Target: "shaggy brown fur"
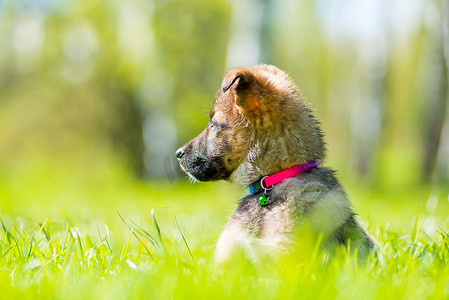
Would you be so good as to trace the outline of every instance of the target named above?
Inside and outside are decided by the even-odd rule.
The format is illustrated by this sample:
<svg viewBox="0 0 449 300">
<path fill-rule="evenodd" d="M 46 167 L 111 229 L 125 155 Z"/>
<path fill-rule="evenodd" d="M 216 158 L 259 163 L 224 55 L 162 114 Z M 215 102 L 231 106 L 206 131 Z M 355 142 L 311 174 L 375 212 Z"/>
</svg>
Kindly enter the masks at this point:
<svg viewBox="0 0 449 300">
<path fill-rule="evenodd" d="M 203 132 L 178 150 L 176 154 L 184 171 L 195 180 L 204 181 L 223 179 L 227 180 L 234 179 L 241 180 L 247 185 L 263 177 L 311 160 L 323 160 L 325 156 L 325 146 L 321 129 L 310 108 L 305 104 L 293 82 L 287 74 L 274 66 L 266 65 L 259 65 L 254 67 L 232 69 L 224 77 L 221 90 L 216 95 L 208 126 Z M 317 236 L 322 234 L 325 247 L 332 248 L 339 244 L 347 245 L 350 241 L 352 249 L 358 249 L 358 257 L 365 257 L 374 246 L 373 240 L 355 218 L 344 190 L 337 181 L 332 171 L 322 166 L 283 181 L 267 193 L 268 205 L 261 207 L 257 200 L 261 196 L 250 194 L 241 199 L 238 207 L 231 217 L 218 241 L 216 255 L 218 261 L 226 261 L 237 247 L 241 247 L 253 254 L 257 244 L 272 246 L 277 251 L 287 250 L 294 239 L 294 232 L 307 224 Z"/>
</svg>

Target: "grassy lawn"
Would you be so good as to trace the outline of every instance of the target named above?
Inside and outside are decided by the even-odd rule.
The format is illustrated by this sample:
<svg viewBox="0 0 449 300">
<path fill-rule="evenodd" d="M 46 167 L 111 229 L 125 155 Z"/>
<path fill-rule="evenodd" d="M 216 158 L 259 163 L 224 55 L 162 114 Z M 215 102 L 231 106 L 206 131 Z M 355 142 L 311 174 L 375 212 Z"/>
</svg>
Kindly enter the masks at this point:
<svg viewBox="0 0 449 300">
<path fill-rule="evenodd" d="M 298 252 L 284 257 L 281 261 L 252 264 L 241 259 L 221 268 L 213 264 L 214 244 L 238 198 L 244 191 L 229 183 L 190 184 L 179 180 L 171 184 L 167 181 L 144 183 L 128 178 L 119 171 L 110 171 L 85 178 L 80 174 L 65 175 L 59 172 L 30 173 L 28 177 L 10 170 L 7 175 L 0 176 L 0 219 L 0 299 L 122 299 L 137 298 L 160 299 L 224 298 L 245 299 L 281 299 L 288 298 L 323 299 L 335 298 L 344 299 L 441 299 L 449 297 L 449 241 L 448 194 L 446 190 L 421 187 L 390 189 L 374 189 L 350 180 L 344 180 L 357 212 L 378 241 L 383 255 L 378 263 L 371 259 L 362 264 L 357 264 L 352 256 L 342 249 L 333 260 L 316 250 L 316 245 L 306 252 Z"/>
</svg>

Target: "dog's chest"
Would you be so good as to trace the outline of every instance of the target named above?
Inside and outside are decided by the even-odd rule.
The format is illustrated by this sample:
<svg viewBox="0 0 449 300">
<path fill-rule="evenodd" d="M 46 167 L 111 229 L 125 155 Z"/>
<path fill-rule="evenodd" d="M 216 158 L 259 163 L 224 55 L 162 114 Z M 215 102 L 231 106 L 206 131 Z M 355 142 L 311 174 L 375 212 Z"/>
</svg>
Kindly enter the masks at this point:
<svg viewBox="0 0 449 300">
<path fill-rule="evenodd" d="M 247 233 L 254 237 L 263 238 L 270 236 L 274 233 L 281 234 L 285 234 L 293 229 L 292 206 L 288 204 L 288 202 L 274 197 L 268 192 L 267 196 L 268 200 L 267 204 L 264 206 L 260 205 L 258 199 L 262 194 L 248 195 L 242 199 L 239 206 L 236 211 L 236 215 L 240 220 L 241 224 L 244 226 Z"/>
</svg>

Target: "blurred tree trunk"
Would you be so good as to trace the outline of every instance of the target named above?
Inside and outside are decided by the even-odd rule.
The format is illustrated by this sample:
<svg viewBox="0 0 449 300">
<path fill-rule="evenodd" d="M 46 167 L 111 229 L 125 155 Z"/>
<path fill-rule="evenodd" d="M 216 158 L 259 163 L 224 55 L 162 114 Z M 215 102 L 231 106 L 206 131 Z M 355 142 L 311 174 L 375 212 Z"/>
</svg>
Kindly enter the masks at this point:
<svg viewBox="0 0 449 300">
<path fill-rule="evenodd" d="M 130 164 L 134 172 L 134 174 L 140 178 L 144 178 L 145 174 L 144 153 L 143 130 L 144 120 L 140 105 L 140 99 L 137 99 L 134 93 L 123 88 L 118 91 L 111 90 L 115 95 L 115 99 L 114 103 L 116 111 L 120 114 L 120 125 L 111 135 L 112 144 L 114 145 L 123 152 L 125 157 Z"/>
<path fill-rule="evenodd" d="M 437 70 L 438 70 L 434 80 L 432 80 L 435 84 L 434 88 L 435 92 L 428 96 L 429 110 L 427 118 L 427 127 L 425 130 L 423 167 L 422 180 L 425 182 L 429 182 L 432 178 L 433 173 L 436 166 L 437 156 L 440 147 L 443 130 L 443 126 L 445 122 L 447 95 L 447 69 L 445 63 L 445 59 L 441 43 L 438 48 Z"/>
<path fill-rule="evenodd" d="M 448 89 L 449 43 L 448 31 L 449 31 L 449 0 L 442 0 L 441 21 L 442 25 L 434 35 L 436 35 L 437 50 L 435 62 L 436 66 L 436 74 L 433 82 L 435 91 L 429 96 L 429 108 L 427 118 L 428 125 L 425 132 L 424 143 L 424 152 L 422 178 L 423 182 L 430 182 L 434 176 L 436 181 L 446 181 L 448 177 L 448 173 L 449 167 L 448 163 L 449 151 L 449 115 L 446 110 L 449 108 L 448 101 Z"/>
<path fill-rule="evenodd" d="M 162 0 L 155 0 L 152 6 L 151 23 L 153 51 L 152 61 L 142 82 L 139 89 L 145 100 L 142 104 L 144 110 L 144 126 L 145 162 L 147 176 L 166 178 L 171 183 L 179 173 L 180 168 L 174 154 L 176 149 L 203 130 L 206 123 L 211 100 L 218 87 L 222 77 L 225 64 L 224 54 L 229 36 L 229 27 L 230 11 L 229 2 L 225 0 L 212 1 L 204 0 L 185 1 L 181 0 L 168 1 Z M 242 33 L 242 28 L 236 27 L 231 34 Z M 234 1 L 233 5 L 240 4 L 244 5 L 246 1 Z M 238 49 L 234 53 L 240 54 L 245 52 Z M 254 21 L 248 18 L 248 22 Z"/>
<path fill-rule="evenodd" d="M 449 176 L 449 111 L 448 113 L 449 106 L 448 102 L 449 102 L 449 52 L 449 0 L 442 0 L 442 8 L 441 12 L 442 24 L 443 56 L 442 54 L 443 59 L 442 68 L 445 75 L 442 79 L 441 84 L 441 101 L 445 104 L 442 108 L 444 114 L 445 111 L 444 124 L 442 127 L 441 136 L 438 151 L 436 170 L 436 180 L 443 183 L 447 183 Z"/>
<path fill-rule="evenodd" d="M 274 0 L 252 0 L 248 1 L 238 1 L 232 2 L 233 7 L 231 35 L 228 46 L 227 65 L 228 69 L 239 66 L 248 66 L 262 63 L 269 64 L 275 64 L 275 50 L 273 44 L 275 39 L 276 15 L 276 9 L 280 4 Z"/>
<path fill-rule="evenodd" d="M 230 37 L 227 47 L 226 68 L 229 69 L 240 66 L 248 66 L 260 63 L 264 51 L 260 48 L 266 44 L 261 40 L 264 39 L 262 28 L 262 23 L 264 22 L 265 4 L 266 0 L 250 0 L 246 1 L 232 1 L 232 15 Z"/>
<path fill-rule="evenodd" d="M 372 178 L 375 174 L 375 164 L 379 146 L 379 141 L 381 136 L 382 124 L 384 117 L 384 94 L 387 70 L 386 69 L 386 58 L 384 54 L 376 55 L 373 59 L 372 50 L 366 48 L 361 50 L 360 69 L 360 74 L 366 74 L 360 79 L 359 88 L 359 95 L 352 112 L 351 132 L 352 136 L 352 164 L 359 176 L 367 178 Z"/>
<path fill-rule="evenodd" d="M 359 74 L 357 85 L 357 91 L 356 100 L 351 113 L 351 162 L 352 167 L 358 175 L 364 178 L 373 179 L 376 173 L 376 164 L 380 141 L 385 111 L 385 94 L 387 78 L 388 74 L 387 65 L 388 56 L 387 51 L 389 44 L 388 30 L 389 26 L 387 24 L 383 33 L 378 35 L 372 34 L 369 38 L 358 42 L 358 67 L 357 74 Z"/>
<path fill-rule="evenodd" d="M 278 3 L 274 0 L 254 0 L 242 2 L 240 1 L 233 2 L 233 15 L 231 35 L 228 47 L 227 64 L 228 69 L 239 66 L 247 66 L 261 63 L 274 64 L 273 53 L 273 41 L 276 18 L 275 14 Z"/>
<path fill-rule="evenodd" d="M 273 57 L 273 49 L 272 45 L 273 41 L 273 31 L 275 19 L 275 11 L 277 3 L 273 0 L 260 0 L 262 7 L 262 13 L 260 29 L 260 62 L 270 64 L 274 64 Z"/>
</svg>

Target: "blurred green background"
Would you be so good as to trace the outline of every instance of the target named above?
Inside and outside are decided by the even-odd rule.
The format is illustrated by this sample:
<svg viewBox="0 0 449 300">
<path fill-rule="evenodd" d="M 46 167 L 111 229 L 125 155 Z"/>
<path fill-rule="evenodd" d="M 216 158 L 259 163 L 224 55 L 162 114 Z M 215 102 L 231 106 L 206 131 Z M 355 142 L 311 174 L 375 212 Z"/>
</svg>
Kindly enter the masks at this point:
<svg viewBox="0 0 449 300">
<path fill-rule="evenodd" d="M 175 150 L 202 130 L 208 120 L 208 113 L 223 76 L 228 68 L 263 63 L 274 64 L 289 73 L 322 122 L 328 144 L 327 166 L 336 169 L 357 205 L 366 204 L 362 216 L 377 214 L 376 223 L 386 223 L 402 212 L 413 227 L 414 217 L 420 209 L 429 214 L 439 214 L 437 218 L 427 220 L 432 228 L 449 226 L 447 189 L 449 177 L 448 50 L 448 14 L 442 7 L 443 0 L 346 1 L 326 0 L 248 0 L 243 1 L 175 0 L 0 0 L 0 212 L 16 215 L 44 215 L 60 206 L 76 215 L 92 207 L 104 219 L 119 207 L 132 213 L 147 205 L 165 205 L 167 200 L 181 212 L 188 212 L 195 195 L 200 202 L 217 201 L 222 204 L 214 206 L 221 216 L 242 192 L 238 187 L 223 183 L 188 186 L 174 158 Z M 393 209 L 382 212 L 386 205 Z"/>
</svg>

